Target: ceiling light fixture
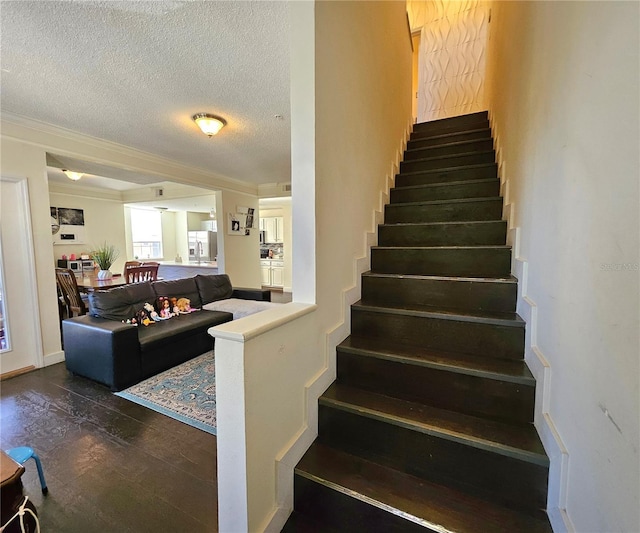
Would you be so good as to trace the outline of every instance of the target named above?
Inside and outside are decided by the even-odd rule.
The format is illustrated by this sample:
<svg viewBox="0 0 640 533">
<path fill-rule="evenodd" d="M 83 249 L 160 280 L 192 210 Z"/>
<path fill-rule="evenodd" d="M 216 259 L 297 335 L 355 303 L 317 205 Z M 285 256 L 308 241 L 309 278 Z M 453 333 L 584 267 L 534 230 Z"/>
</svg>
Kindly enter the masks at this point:
<svg viewBox="0 0 640 533">
<path fill-rule="evenodd" d="M 85 174 L 78 172 L 70 171 L 65 169 L 61 169 L 64 174 L 70 179 L 74 181 L 77 181 L 81 179 L 81 177 Z"/>
<path fill-rule="evenodd" d="M 226 124 L 225 120 L 219 117 L 210 114 L 204 113 L 198 113 L 192 117 L 192 118 L 204 133 L 210 137 L 217 134 Z"/>
</svg>

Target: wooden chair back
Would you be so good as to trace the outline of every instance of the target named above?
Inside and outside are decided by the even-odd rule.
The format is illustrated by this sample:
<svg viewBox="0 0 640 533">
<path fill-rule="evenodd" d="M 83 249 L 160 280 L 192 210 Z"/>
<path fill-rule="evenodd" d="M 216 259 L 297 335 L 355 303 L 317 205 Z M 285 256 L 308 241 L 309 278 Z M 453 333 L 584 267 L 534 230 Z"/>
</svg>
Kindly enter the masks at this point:
<svg viewBox="0 0 640 533">
<path fill-rule="evenodd" d="M 74 272 L 69 269 L 56 268 L 56 279 L 58 287 L 67 307 L 67 316 L 71 317 L 75 315 L 81 316 L 87 313 L 87 306 L 82 298 L 79 290 Z"/>
<path fill-rule="evenodd" d="M 143 266 L 133 267 L 125 270 L 126 282 L 129 283 L 134 283 L 146 281 L 155 281 L 157 278 L 158 265 L 151 265 L 149 266 Z"/>
<path fill-rule="evenodd" d="M 128 269 L 138 267 L 142 265 L 142 263 L 141 262 L 136 260 L 137 261 L 129 261 L 125 262 L 123 274 L 126 278 L 126 274 L 128 270 Z"/>
</svg>

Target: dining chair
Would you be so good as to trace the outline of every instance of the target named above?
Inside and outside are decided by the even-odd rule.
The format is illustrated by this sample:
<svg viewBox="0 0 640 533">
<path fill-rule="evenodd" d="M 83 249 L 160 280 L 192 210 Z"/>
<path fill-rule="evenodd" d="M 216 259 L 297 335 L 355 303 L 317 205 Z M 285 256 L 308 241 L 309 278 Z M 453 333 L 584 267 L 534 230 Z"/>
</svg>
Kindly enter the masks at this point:
<svg viewBox="0 0 640 533">
<path fill-rule="evenodd" d="M 126 274 L 128 270 L 128 269 L 138 267 L 142 265 L 143 264 L 139 261 L 135 260 L 133 261 L 129 261 L 125 262 L 123 274 L 126 278 Z"/>
<path fill-rule="evenodd" d="M 78 316 L 85 315 L 88 310 L 88 302 L 82 298 L 79 290 L 74 272 L 70 269 L 56 268 L 56 279 L 67 308 L 67 316 L 70 318 L 74 316 L 74 312 Z"/>
<path fill-rule="evenodd" d="M 157 278 L 158 265 L 151 265 L 147 266 L 132 267 L 126 270 L 125 273 L 127 283 L 134 283 L 146 281 L 155 281 Z"/>
</svg>

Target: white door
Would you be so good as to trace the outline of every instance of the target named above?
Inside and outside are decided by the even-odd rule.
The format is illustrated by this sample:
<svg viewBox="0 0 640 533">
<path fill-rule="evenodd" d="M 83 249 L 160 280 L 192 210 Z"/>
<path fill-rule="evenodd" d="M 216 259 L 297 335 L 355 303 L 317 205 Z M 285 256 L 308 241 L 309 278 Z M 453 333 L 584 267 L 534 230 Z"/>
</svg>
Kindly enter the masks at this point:
<svg viewBox="0 0 640 533">
<path fill-rule="evenodd" d="M 0 181 L 0 273 L 1 277 L 0 290 L 4 341 L 0 347 L 0 374 L 6 374 L 29 366 L 42 366 L 42 347 L 39 335 L 39 325 L 32 236 L 28 192 L 26 179 L 14 179 L 2 177 Z M 58 320 L 57 316 L 51 319 Z"/>
</svg>

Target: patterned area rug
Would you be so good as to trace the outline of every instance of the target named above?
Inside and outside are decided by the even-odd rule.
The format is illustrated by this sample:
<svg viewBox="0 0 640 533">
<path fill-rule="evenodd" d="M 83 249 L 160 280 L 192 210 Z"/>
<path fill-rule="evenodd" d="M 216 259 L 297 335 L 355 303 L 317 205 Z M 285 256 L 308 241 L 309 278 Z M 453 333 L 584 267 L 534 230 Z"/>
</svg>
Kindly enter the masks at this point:
<svg viewBox="0 0 640 533">
<path fill-rule="evenodd" d="M 216 399 L 214 355 L 213 351 L 195 358 L 115 394 L 129 400 L 212 434 L 216 435 Z"/>
</svg>

